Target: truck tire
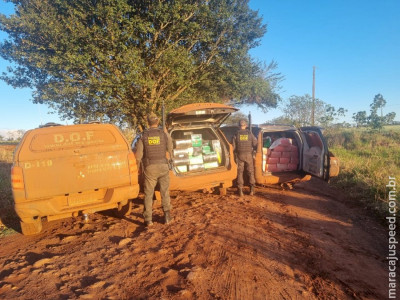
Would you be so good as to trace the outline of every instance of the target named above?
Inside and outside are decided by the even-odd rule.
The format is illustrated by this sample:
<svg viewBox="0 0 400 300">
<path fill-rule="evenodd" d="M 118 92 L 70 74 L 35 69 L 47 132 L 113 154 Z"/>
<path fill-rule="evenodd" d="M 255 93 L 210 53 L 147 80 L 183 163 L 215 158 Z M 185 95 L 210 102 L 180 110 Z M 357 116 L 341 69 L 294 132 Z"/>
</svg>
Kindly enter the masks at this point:
<svg viewBox="0 0 400 300">
<path fill-rule="evenodd" d="M 132 209 L 132 201 L 130 200 L 129 199 L 127 204 L 122 206 L 120 210 L 117 208 L 116 208 L 112 210 L 115 217 L 119 218 L 123 218 L 125 216 L 129 215 L 131 213 Z"/>
<path fill-rule="evenodd" d="M 20 222 L 21 230 L 23 235 L 32 235 L 40 233 L 42 229 L 42 225 L 41 218 L 36 218 L 38 219 L 34 219 L 33 222 Z"/>
</svg>

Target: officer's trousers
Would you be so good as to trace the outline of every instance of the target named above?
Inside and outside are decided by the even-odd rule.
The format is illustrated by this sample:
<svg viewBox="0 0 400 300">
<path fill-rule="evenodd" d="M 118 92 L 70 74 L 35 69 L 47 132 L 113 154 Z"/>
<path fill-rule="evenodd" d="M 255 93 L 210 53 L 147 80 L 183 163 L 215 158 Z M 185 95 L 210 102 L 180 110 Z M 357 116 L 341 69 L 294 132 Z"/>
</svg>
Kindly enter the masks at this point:
<svg viewBox="0 0 400 300">
<path fill-rule="evenodd" d="M 143 213 L 145 221 L 152 221 L 152 210 L 154 191 L 155 187 L 159 182 L 161 196 L 162 200 L 162 205 L 164 213 L 171 210 L 169 191 L 169 169 L 168 164 L 151 164 L 145 167 L 144 176 L 144 191 L 145 195 L 144 204 L 144 213 Z"/>
</svg>

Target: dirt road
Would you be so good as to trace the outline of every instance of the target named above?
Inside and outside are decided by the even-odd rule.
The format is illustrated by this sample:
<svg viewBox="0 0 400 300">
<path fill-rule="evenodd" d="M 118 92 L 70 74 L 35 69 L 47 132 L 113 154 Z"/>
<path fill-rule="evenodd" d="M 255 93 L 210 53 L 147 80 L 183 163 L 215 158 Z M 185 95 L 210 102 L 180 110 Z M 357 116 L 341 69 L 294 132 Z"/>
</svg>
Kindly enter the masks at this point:
<svg viewBox="0 0 400 300">
<path fill-rule="evenodd" d="M 259 299 L 387 299 L 387 241 L 385 228 L 371 218 L 361 209 L 347 204 L 345 198 L 340 197 L 329 186 L 317 180 L 297 185 L 294 190 L 286 191 L 276 188 L 256 188 L 256 196 L 239 198 L 234 195 L 235 188 L 229 191 L 227 196 L 197 193 L 174 193 L 172 199 L 175 221 L 169 225 L 162 224 L 162 213 L 159 203 L 155 203 L 155 225 L 147 231 L 142 224 L 142 202 L 137 200 L 131 215 L 122 220 L 103 214 L 93 214 L 87 224 L 81 218 L 56 221 L 45 223 L 43 233 L 33 237 L 27 237 L 19 234 L 6 237 L 0 240 L 0 298 L 7 299 Z"/>
</svg>

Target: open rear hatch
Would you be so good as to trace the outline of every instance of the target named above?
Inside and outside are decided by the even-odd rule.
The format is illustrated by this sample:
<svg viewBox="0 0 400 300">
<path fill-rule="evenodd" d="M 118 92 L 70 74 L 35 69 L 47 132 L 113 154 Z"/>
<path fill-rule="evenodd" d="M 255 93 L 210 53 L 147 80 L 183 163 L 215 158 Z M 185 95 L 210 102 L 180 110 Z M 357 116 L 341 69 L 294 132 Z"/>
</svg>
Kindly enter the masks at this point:
<svg viewBox="0 0 400 300">
<path fill-rule="evenodd" d="M 177 126 L 182 126 L 208 124 L 219 127 L 230 114 L 238 110 L 238 109 L 228 105 L 217 103 L 197 103 L 185 105 L 170 112 L 167 117 L 167 126 L 169 127 L 179 125 Z"/>
<path fill-rule="evenodd" d="M 221 133 L 218 128 L 231 113 L 239 110 L 227 105 L 216 103 L 198 103 L 183 106 L 170 112 L 167 117 L 167 125 L 173 141 L 173 154 L 174 170 L 176 174 L 184 175 L 190 173 L 190 174 L 207 172 L 222 168 L 226 169 L 230 163 L 229 158 L 228 144 Z"/>
</svg>

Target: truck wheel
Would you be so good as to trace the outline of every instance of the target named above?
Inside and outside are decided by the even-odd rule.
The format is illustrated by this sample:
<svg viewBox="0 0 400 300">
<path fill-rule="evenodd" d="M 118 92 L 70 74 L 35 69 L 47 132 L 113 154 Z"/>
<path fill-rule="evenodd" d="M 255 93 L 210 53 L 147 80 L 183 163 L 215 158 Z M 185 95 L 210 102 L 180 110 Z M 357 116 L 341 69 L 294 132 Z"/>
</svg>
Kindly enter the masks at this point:
<svg viewBox="0 0 400 300">
<path fill-rule="evenodd" d="M 132 201 L 130 200 L 127 201 L 129 202 L 125 205 L 121 206 L 121 208 L 119 209 L 117 208 L 113 209 L 113 215 L 119 218 L 123 218 L 125 216 L 130 214 L 132 210 Z"/>
<path fill-rule="evenodd" d="M 21 221 L 20 223 L 22 234 L 27 235 L 33 235 L 41 232 L 42 228 L 42 225 L 41 218 L 36 218 L 38 219 L 34 219 L 33 222 L 23 222 Z"/>
</svg>

